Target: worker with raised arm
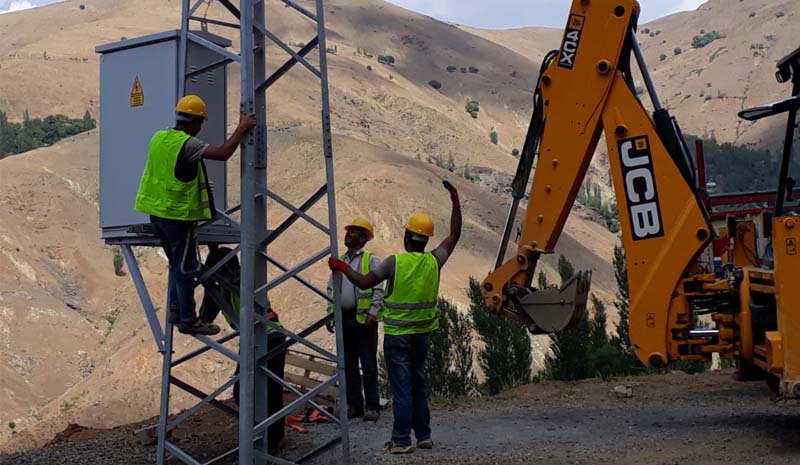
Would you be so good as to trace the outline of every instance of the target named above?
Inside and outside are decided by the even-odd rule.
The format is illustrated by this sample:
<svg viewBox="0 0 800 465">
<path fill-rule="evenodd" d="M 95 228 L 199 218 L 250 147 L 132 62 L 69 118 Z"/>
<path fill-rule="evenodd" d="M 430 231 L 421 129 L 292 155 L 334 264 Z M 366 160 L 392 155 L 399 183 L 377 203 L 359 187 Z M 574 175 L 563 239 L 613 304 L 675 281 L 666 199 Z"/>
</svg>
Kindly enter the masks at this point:
<svg viewBox="0 0 800 465">
<path fill-rule="evenodd" d="M 197 138 L 207 117 L 206 104 L 199 96 L 189 95 L 181 98 L 176 107 L 176 123 L 175 128 L 157 131 L 150 141 L 148 155 L 135 204 L 135 210 L 150 215 L 150 220 L 161 242 L 169 263 L 169 274 L 168 283 L 170 307 L 170 321 L 178 324 L 179 331 L 186 334 L 198 334 L 213 335 L 220 331 L 219 326 L 202 321 L 196 316 L 194 294 L 194 275 L 199 267 L 194 231 L 196 222 L 212 219 L 215 214 L 212 192 L 208 183 L 203 159 L 226 161 L 233 155 L 246 133 L 256 125 L 256 115 L 242 115 L 235 131 L 221 146 L 211 145 Z"/>
<path fill-rule="evenodd" d="M 341 280 L 340 291 L 342 311 L 348 414 L 348 418 L 363 417 L 364 421 L 378 421 L 380 414 L 380 399 L 379 395 L 377 354 L 378 342 L 378 320 L 383 308 L 383 284 L 379 283 L 366 290 L 357 289 L 349 280 Z M 381 261 L 372 253 L 365 250 L 365 246 L 374 236 L 374 229 L 371 223 L 363 218 L 357 218 L 345 227 L 345 236 L 344 240 L 347 251 L 340 259 L 347 263 L 349 267 L 364 274 L 377 270 Z M 332 297 L 334 293 L 332 278 L 328 286 L 328 295 Z"/>
<path fill-rule="evenodd" d="M 388 257 L 377 270 L 364 274 L 353 269 L 345 262 L 334 257 L 329 258 L 329 268 L 341 272 L 360 289 L 370 289 L 382 281 L 387 281 L 383 318 L 384 330 L 384 352 L 390 388 L 392 392 L 394 421 L 391 439 L 385 446 L 385 451 L 394 454 L 412 453 L 415 449 L 410 436 L 413 429 L 417 442 L 416 448 L 433 449 L 431 434 L 426 364 L 430 333 L 439 328 L 437 304 L 441 270 L 458 243 L 462 227 L 462 218 L 457 189 L 449 182 L 444 180 L 443 185 L 449 191 L 452 203 L 452 210 L 449 236 L 436 248 L 430 252 L 425 251 L 428 241 L 434 234 L 434 226 L 430 217 L 423 213 L 414 214 L 405 225 L 404 245 L 406 252 Z"/>
</svg>

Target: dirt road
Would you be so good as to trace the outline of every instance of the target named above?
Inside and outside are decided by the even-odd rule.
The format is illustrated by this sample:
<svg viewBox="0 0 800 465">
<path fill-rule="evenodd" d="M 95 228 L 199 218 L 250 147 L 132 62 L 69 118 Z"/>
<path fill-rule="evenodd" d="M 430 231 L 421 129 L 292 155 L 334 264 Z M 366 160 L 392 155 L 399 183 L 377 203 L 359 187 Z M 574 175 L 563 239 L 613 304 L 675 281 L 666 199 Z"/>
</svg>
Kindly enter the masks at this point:
<svg viewBox="0 0 800 465">
<path fill-rule="evenodd" d="M 610 382 L 548 383 L 529 385 L 497 397 L 476 399 L 435 407 L 433 414 L 435 450 L 418 451 L 408 456 L 387 456 L 379 452 L 391 428 L 391 414 L 387 412 L 377 426 L 355 421 L 351 430 L 352 462 L 356 464 L 481 464 L 584 464 L 661 465 L 800 464 L 800 407 L 796 403 L 772 400 L 765 383 L 740 383 L 732 380 L 729 373 L 690 376 L 681 374 L 632 378 Z M 139 445 L 130 436 L 132 426 L 109 431 L 76 429 L 63 435 L 45 448 L 14 455 L 0 456 L 1 465 L 49 465 L 56 464 L 111 465 L 117 464 L 144 465 L 154 463 L 153 449 Z M 225 418 L 210 411 L 175 436 L 179 445 L 207 460 L 223 450 L 236 431 Z M 289 434 L 290 444 L 284 452 L 285 458 L 296 459 L 301 453 L 298 442 L 325 440 L 329 433 L 324 426 L 312 426 L 307 435 Z M 632 386 L 632 398 L 621 398 L 611 390 L 621 385 Z M 335 463 L 329 454 L 318 458 L 311 463 L 322 464 Z"/>
</svg>

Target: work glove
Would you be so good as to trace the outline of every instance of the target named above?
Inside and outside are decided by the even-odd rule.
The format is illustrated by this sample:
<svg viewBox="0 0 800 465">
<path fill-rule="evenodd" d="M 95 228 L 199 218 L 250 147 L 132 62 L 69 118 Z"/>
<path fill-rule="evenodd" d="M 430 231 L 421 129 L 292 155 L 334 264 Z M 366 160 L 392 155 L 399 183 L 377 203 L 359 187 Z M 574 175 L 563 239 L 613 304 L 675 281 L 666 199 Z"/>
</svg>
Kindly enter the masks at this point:
<svg viewBox="0 0 800 465">
<path fill-rule="evenodd" d="M 377 326 L 378 322 L 376 317 L 372 314 L 368 314 L 366 317 L 365 325 L 366 327 L 370 327 Z"/>
<path fill-rule="evenodd" d="M 331 270 L 343 272 L 349 268 L 349 265 L 345 262 L 339 259 L 334 257 L 330 257 L 328 261 L 329 266 Z"/>
<path fill-rule="evenodd" d="M 442 182 L 443 186 L 447 189 L 451 196 L 451 200 L 454 202 L 458 202 L 459 198 L 457 189 L 456 188 L 453 184 L 446 180 Z"/>
</svg>

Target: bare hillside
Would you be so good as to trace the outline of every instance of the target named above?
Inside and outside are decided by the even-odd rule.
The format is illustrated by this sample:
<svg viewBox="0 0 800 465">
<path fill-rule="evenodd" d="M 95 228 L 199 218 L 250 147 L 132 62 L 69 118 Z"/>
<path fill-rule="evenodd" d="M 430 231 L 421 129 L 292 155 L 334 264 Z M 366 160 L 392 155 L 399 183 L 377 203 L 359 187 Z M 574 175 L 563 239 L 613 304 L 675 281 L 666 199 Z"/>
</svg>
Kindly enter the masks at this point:
<svg viewBox="0 0 800 465">
<path fill-rule="evenodd" d="M 790 0 L 709 0 L 695 11 L 679 13 L 639 26 L 637 37 L 642 46 L 660 99 L 677 117 L 686 133 L 714 137 L 719 141 L 776 149 L 782 142 L 781 129 L 785 122 L 778 119 L 768 122 L 750 123 L 740 120 L 736 115 L 742 109 L 785 98 L 791 90 L 788 86 L 777 83 L 774 76 L 777 61 L 800 46 L 798 35 L 800 31 L 800 3 Z M 463 27 L 464 30 L 493 41 L 533 60 L 540 60 L 546 51 L 559 47 L 560 35 L 550 28 L 528 28 L 505 30 L 483 30 Z M 693 39 L 705 35 L 713 40 L 702 46 L 693 46 Z M 641 8 L 648 9 L 647 1 L 641 1 Z M 645 87 L 639 78 L 637 85 Z M 641 97 L 647 101 L 646 93 Z"/>
<path fill-rule="evenodd" d="M 466 219 L 463 241 L 443 275 L 442 293 L 463 305 L 469 276 L 483 277 L 491 266 L 507 203 L 502 187 L 510 181 L 516 164 L 510 150 L 521 145 L 529 116 L 531 91 L 539 65 L 523 55 L 455 27 L 375 0 L 338 0 L 329 3 L 329 44 L 338 47 L 330 62 L 332 109 L 340 223 L 360 214 L 376 221 L 377 237 L 371 248 L 382 257 L 400 250 L 402 223 L 412 211 L 426 210 L 436 219 L 437 237 L 445 236 L 450 202 L 439 181 L 447 177 L 461 189 Z M 160 362 L 129 277 L 114 275 L 111 250 L 99 240 L 97 197 L 98 138 L 95 130 L 40 150 L 0 160 L 0 384 L 0 421 L 17 423 L 17 435 L 0 427 L 0 443 L 34 444 L 50 437 L 70 422 L 107 427 L 143 419 L 157 411 Z M 87 109 L 97 116 L 99 61 L 93 50 L 96 45 L 177 27 L 180 2 L 156 0 L 69 0 L 46 7 L 0 16 L 0 108 L 18 121 L 26 110 L 34 117 L 57 113 L 80 115 Z M 292 71 L 293 82 L 277 84 L 270 92 L 270 182 L 276 191 L 295 201 L 322 183 L 315 79 L 299 67 Z M 609 257 L 616 238 L 600 225 L 573 214 L 560 245 L 580 268 L 593 269 L 595 293 L 608 302 L 615 292 Z M 323 303 L 289 285 L 271 296 L 289 328 L 298 328 L 323 314 Z M 166 272 L 165 259 L 154 250 L 137 249 L 155 304 L 163 307 Z M 271 17 L 269 26 L 291 42 L 307 41 L 313 34 L 308 22 L 289 13 Z M 233 367 L 213 358 L 187 368 L 181 375 L 207 386 L 226 378 Z M 292 264 L 323 238 L 300 227 L 278 256 Z M 456 173 L 434 166 L 428 158 L 454 156 Z M 481 101 L 480 117 L 474 120 L 463 109 L 467 97 Z M 321 264 L 305 275 L 323 285 L 329 273 Z M 231 67 L 231 101 L 238 101 L 238 69 Z M 232 159 L 232 199 L 238 198 L 237 158 Z M 272 69 L 285 57 L 275 46 L 268 49 Z M 268 220 L 278 223 L 287 212 L 272 204 Z M 468 166 L 481 177 L 473 183 L 457 175 Z M 215 2 L 204 15 L 224 19 L 224 13 Z M 377 63 L 378 54 L 395 56 L 394 67 Z M 179 337 L 180 352 L 195 344 L 187 338 Z M 493 128 L 501 135 L 498 146 L 488 140 Z M 543 269 L 552 276 L 554 257 L 548 257 Z M 427 85 L 434 78 L 444 84 L 440 92 Z M 332 345 L 330 337 L 320 336 L 319 344 Z M 459 68 L 471 66 L 479 71 L 462 73 Z M 320 209 L 311 213 L 324 220 Z M 546 341 L 536 340 L 541 352 Z"/>
</svg>

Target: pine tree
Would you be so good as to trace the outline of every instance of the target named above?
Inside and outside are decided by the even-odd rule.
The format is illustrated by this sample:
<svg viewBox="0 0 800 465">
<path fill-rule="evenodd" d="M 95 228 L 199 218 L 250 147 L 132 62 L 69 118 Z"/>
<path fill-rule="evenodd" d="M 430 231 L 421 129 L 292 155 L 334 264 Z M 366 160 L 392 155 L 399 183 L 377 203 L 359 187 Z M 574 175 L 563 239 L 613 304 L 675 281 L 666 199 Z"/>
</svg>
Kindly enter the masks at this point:
<svg viewBox="0 0 800 465">
<path fill-rule="evenodd" d="M 616 336 L 611 340 L 623 353 L 633 355 L 633 351 L 630 343 L 629 322 L 629 287 L 627 275 L 626 260 L 624 249 L 620 246 L 615 246 L 614 251 L 613 264 L 615 277 L 618 288 L 615 303 L 619 317 L 619 322 L 616 329 Z"/>
<path fill-rule="evenodd" d="M 83 131 L 88 131 L 96 128 L 96 121 L 87 109 L 82 119 L 82 127 Z"/>
<path fill-rule="evenodd" d="M 539 290 L 546 289 L 551 286 L 550 285 L 547 278 L 545 274 L 542 270 L 541 271 L 540 269 L 537 280 Z"/>
<path fill-rule="evenodd" d="M 477 379 L 473 371 L 472 324 L 468 316 L 461 314 L 453 303 L 443 298 L 439 298 L 437 305 L 439 312 L 440 329 L 432 333 L 427 361 L 431 392 L 435 395 L 446 398 L 456 398 L 465 396 L 474 392 L 478 383 Z"/>
<path fill-rule="evenodd" d="M 484 388 L 489 394 L 496 394 L 506 389 L 530 382 L 532 373 L 532 359 L 530 338 L 526 328 L 516 322 L 503 318 L 491 313 L 487 307 L 478 281 L 471 277 L 468 292 L 470 303 L 470 312 L 477 332 L 485 347 L 478 354 L 479 363 L 486 377 Z"/>
<path fill-rule="evenodd" d="M 592 375 L 589 359 L 592 331 L 592 326 L 587 313 L 583 317 L 575 327 L 551 335 L 551 347 L 552 353 L 545 357 L 545 377 L 550 379 L 567 380 L 583 379 Z M 560 254 L 557 266 L 562 286 L 575 274 L 574 265 L 564 256 Z"/>
<path fill-rule="evenodd" d="M 574 267 L 570 261 L 564 256 L 560 254 L 558 261 L 558 271 L 561 281 L 562 286 L 571 278 L 575 275 L 575 271 Z"/>
<path fill-rule="evenodd" d="M 545 378 L 559 380 L 576 380 L 583 379 L 593 376 L 590 360 L 590 352 L 592 329 L 588 314 L 585 314 L 575 327 L 551 335 L 551 353 L 545 357 Z"/>
<path fill-rule="evenodd" d="M 593 293 L 590 298 L 590 299 L 594 313 L 592 321 L 592 343 L 595 348 L 599 348 L 609 343 L 609 339 L 607 333 L 607 314 L 604 303 L 597 298 Z"/>
<path fill-rule="evenodd" d="M 615 277 L 618 289 L 615 302 L 619 318 L 619 322 L 616 329 L 616 335 L 611 339 L 611 343 L 621 354 L 630 370 L 642 369 L 643 367 L 641 363 L 636 356 L 630 341 L 629 320 L 630 314 L 629 285 L 626 264 L 626 258 L 624 250 L 621 246 L 615 246 L 614 253 L 613 264 Z"/>
</svg>

